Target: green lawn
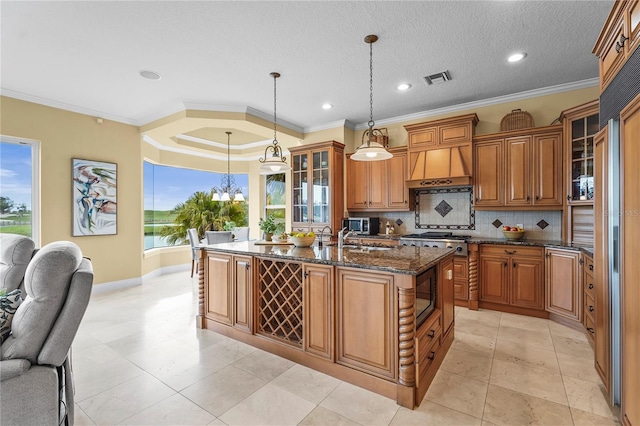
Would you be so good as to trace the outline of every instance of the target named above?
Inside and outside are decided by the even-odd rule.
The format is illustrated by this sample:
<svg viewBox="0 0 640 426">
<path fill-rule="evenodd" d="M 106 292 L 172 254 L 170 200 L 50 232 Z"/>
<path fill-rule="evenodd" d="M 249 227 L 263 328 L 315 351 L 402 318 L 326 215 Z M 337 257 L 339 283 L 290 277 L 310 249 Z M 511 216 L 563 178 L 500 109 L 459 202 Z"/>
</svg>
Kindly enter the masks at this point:
<svg viewBox="0 0 640 426">
<path fill-rule="evenodd" d="M 23 225 L 17 225 L 1 226 L 0 229 L 0 233 L 7 233 L 23 235 L 29 237 L 31 237 L 31 224 L 27 224 Z"/>
<path fill-rule="evenodd" d="M 162 223 L 164 224 L 173 222 L 175 215 L 170 211 L 164 211 L 144 210 L 144 224 Z"/>
</svg>

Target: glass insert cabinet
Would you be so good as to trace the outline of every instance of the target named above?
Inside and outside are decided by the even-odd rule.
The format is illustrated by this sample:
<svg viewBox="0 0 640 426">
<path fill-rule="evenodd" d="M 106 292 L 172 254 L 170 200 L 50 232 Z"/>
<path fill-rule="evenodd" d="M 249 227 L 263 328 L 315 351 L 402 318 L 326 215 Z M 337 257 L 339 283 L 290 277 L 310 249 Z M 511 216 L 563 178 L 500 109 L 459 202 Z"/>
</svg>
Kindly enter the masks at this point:
<svg viewBox="0 0 640 426">
<path fill-rule="evenodd" d="M 334 141 L 325 142 L 289 148 L 291 156 L 292 172 L 292 221 L 291 228 L 293 232 L 305 232 L 312 231 L 319 233 L 324 226 L 330 226 L 332 232 L 327 234 L 336 234 L 339 229 L 344 208 L 343 191 L 344 144 Z"/>
<path fill-rule="evenodd" d="M 569 168 L 567 200 L 569 204 L 592 204 L 594 197 L 594 185 L 593 181 L 594 171 L 594 136 L 599 130 L 598 102 L 596 101 L 581 106 L 570 112 L 565 112 L 565 133 L 569 150 L 567 158 L 570 162 Z"/>
</svg>

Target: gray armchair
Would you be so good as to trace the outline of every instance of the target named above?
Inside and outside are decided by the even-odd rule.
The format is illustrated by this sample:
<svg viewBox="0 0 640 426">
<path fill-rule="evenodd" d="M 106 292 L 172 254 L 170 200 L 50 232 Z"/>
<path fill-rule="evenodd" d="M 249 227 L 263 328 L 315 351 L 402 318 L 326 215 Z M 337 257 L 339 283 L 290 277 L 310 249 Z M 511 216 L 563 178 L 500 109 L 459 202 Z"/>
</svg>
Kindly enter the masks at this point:
<svg viewBox="0 0 640 426">
<path fill-rule="evenodd" d="M 0 407 L 3 425 L 58 425 L 65 421 L 72 425 L 74 418 L 73 380 L 71 366 L 70 348 L 88 304 L 93 284 L 93 271 L 91 261 L 83 257 L 79 247 L 72 242 L 62 241 L 49 244 L 38 251 L 27 266 L 24 281 L 24 300 L 15 313 L 11 326 L 11 335 L 0 345 Z"/>
<path fill-rule="evenodd" d="M 232 241 L 232 231 L 205 231 L 205 236 L 208 244 L 212 244 L 223 243 Z"/>
<path fill-rule="evenodd" d="M 0 289 L 6 289 L 7 293 L 19 288 L 24 291 L 23 282 L 27 266 L 33 255 L 35 250 L 35 245 L 32 239 L 25 236 L 13 234 L 3 234 L 0 234 Z"/>
</svg>

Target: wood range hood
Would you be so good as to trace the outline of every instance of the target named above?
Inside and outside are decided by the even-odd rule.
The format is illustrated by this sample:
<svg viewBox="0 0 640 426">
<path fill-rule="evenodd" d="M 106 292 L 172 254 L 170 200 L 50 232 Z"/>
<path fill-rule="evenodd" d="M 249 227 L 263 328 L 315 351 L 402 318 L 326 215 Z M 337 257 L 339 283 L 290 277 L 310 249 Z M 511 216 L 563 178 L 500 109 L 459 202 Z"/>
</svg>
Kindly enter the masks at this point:
<svg viewBox="0 0 640 426">
<path fill-rule="evenodd" d="M 453 146 L 451 147 L 414 152 L 410 153 L 409 178 L 406 183 L 408 188 L 417 188 L 447 186 L 452 186 L 471 185 L 471 174 L 472 170 L 471 157 L 471 146 Z"/>
<path fill-rule="evenodd" d="M 455 186 L 468 186 L 472 184 L 473 165 L 472 160 L 472 140 L 478 120 L 477 114 L 468 114 L 424 123 L 419 123 L 405 126 L 409 136 L 408 151 L 408 175 L 406 183 L 407 188 L 421 188 Z"/>
</svg>

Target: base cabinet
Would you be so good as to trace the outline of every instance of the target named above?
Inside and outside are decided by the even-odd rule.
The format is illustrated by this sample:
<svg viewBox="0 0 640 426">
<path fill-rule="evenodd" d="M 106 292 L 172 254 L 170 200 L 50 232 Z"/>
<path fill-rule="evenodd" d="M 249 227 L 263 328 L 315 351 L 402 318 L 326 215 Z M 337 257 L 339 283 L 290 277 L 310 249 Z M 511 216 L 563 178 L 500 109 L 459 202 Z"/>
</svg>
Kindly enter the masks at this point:
<svg viewBox="0 0 640 426">
<path fill-rule="evenodd" d="M 545 307 L 548 312 L 558 315 L 571 320 L 578 321 L 582 321 L 582 313 L 583 295 L 581 271 L 581 254 L 577 251 L 547 248 L 545 251 L 546 265 L 546 298 Z"/>
<path fill-rule="evenodd" d="M 334 338 L 333 307 L 334 288 L 333 266 L 303 264 L 303 298 L 304 302 L 303 313 L 305 326 L 304 331 L 303 347 L 305 351 L 321 357 L 333 360 L 334 356 L 334 348 L 333 344 Z"/>
<path fill-rule="evenodd" d="M 208 252 L 205 260 L 207 264 L 205 269 L 206 273 L 205 300 L 205 316 L 210 319 L 233 326 L 245 331 L 251 331 L 252 317 L 251 313 L 252 283 L 252 276 L 251 271 L 252 257 L 247 256 Z"/>
<path fill-rule="evenodd" d="M 457 256 L 454 259 L 454 300 L 456 305 L 468 306 L 469 294 L 468 269 L 468 261 L 467 257 Z"/>
</svg>

